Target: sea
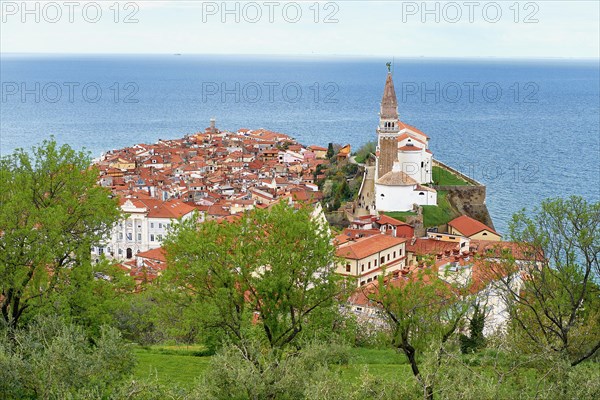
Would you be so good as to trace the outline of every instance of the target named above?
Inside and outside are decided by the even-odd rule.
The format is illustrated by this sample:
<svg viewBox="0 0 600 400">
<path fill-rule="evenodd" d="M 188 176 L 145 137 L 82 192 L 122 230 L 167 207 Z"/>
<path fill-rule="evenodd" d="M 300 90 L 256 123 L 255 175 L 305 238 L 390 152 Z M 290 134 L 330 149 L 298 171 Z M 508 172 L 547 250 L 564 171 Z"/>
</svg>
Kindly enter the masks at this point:
<svg viewBox="0 0 600 400">
<path fill-rule="evenodd" d="M 204 130 L 212 117 L 220 129 L 235 131 L 240 128 L 263 128 L 288 134 L 305 145 L 350 144 L 353 149 L 376 139 L 379 105 L 388 68 L 386 59 L 351 57 L 306 57 L 167 55 L 50 55 L 3 54 L 0 58 L 0 155 L 8 155 L 18 147 L 29 148 L 52 136 L 59 142 L 88 151 L 94 158 L 109 150 L 183 136 Z M 395 58 L 389 68 L 393 73 L 401 120 L 420 129 L 430 137 L 430 146 L 435 158 L 456 168 L 487 186 L 487 205 L 497 230 L 506 235 L 513 214 L 525 208 L 530 211 L 545 198 L 578 195 L 594 202 L 600 201 L 600 66 L 598 60 L 547 59 L 543 60 Z"/>
</svg>

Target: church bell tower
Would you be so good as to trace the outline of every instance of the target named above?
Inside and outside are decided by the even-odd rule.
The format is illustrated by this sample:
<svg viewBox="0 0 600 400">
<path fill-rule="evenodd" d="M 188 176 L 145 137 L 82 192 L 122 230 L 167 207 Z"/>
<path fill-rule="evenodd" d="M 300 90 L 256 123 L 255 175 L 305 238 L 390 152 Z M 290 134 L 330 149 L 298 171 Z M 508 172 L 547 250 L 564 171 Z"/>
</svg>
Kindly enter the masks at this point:
<svg viewBox="0 0 600 400">
<path fill-rule="evenodd" d="M 399 120 L 397 100 L 390 67 L 392 63 L 387 63 L 388 71 L 381 103 L 379 117 L 379 125 L 377 129 L 378 144 L 377 148 L 378 152 L 377 163 L 377 178 L 381 177 L 391 170 L 395 161 L 397 161 L 398 155 L 398 144 L 397 139 L 399 135 Z"/>
</svg>

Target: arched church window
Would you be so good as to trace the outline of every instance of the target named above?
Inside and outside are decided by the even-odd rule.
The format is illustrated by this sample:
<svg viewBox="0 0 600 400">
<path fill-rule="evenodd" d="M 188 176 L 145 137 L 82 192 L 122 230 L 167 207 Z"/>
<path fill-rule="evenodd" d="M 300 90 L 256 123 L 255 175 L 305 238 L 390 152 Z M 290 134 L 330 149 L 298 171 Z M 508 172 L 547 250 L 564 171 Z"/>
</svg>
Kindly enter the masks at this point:
<svg viewBox="0 0 600 400">
<path fill-rule="evenodd" d="M 419 195 L 424 195 L 424 192 L 420 192 Z"/>
</svg>

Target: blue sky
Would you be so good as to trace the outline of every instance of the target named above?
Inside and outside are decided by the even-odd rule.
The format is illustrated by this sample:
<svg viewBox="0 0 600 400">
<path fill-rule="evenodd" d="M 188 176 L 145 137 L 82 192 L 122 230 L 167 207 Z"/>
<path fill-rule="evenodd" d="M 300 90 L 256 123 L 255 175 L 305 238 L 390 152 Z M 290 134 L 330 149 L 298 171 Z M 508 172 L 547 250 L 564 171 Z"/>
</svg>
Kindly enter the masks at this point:
<svg viewBox="0 0 600 400">
<path fill-rule="evenodd" d="M 599 58 L 600 1 L 477 1 L 435 2 L 409 1 L 335 1 L 329 2 L 299 1 L 213 2 L 191 1 L 152 1 L 120 2 L 116 8 L 113 1 L 78 2 L 72 7 L 61 1 L 50 2 L 29 1 L 24 11 L 22 1 L 1 0 L 0 51 L 4 53 L 142 53 L 316 55 L 324 56 L 339 55 L 376 57 L 418 57 Z"/>
</svg>

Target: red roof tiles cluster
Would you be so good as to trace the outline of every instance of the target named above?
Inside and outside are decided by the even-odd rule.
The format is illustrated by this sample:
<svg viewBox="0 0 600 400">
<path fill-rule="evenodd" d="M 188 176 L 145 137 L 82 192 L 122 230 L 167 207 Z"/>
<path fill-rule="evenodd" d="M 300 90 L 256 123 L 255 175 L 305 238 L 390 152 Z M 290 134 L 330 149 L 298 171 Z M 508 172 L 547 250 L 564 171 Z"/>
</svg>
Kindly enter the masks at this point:
<svg viewBox="0 0 600 400">
<path fill-rule="evenodd" d="M 186 136 L 180 139 L 160 140 L 154 144 L 138 144 L 127 148 L 111 151 L 101 157 L 96 163 L 100 171 L 100 184 L 111 189 L 118 197 L 133 199 L 143 203 L 143 207 L 148 209 L 153 217 L 178 218 L 194 209 L 198 209 L 216 218 L 224 217 L 255 206 L 272 203 L 281 199 L 290 197 L 296 202 L 317 202 L 322 196 L 312 179 L 316 166 L 328 161 L 315 159 L 314 153 L 299 144 L 289 136 L 264 129 L 253 130 L 241 129 L 236 132 L 229 132 L 208 128 L 203 132 Z"/>
</svg>

